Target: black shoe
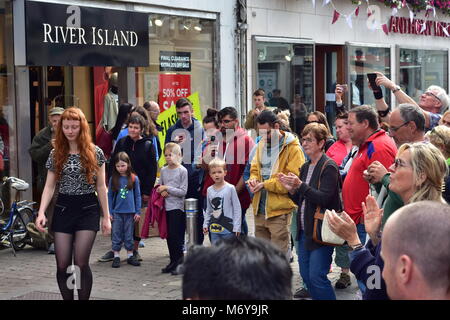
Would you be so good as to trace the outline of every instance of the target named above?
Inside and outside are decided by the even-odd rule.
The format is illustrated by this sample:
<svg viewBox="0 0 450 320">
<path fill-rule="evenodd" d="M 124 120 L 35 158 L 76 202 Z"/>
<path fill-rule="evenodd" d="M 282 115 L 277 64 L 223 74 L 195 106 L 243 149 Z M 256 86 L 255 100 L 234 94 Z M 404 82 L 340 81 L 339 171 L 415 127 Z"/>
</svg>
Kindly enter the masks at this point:
<svg viewBox="0 0 450 320">
<path fill-rule="evenodd" d="M 133 250 L 133 256 L 135 256 L 138 261 L 143 261 L 143 260 L 140 255 L 138 251 L 137 250 Z"/>
<path fill-rule="evenodd" d="M 97 260 L 100 262 L 106 262 L 113 261 L 114 257 L 114 252 L 112 251 L 108 251 L 107 253 Z"/>
<path fill-rule="evenodd" d="M 112 265 L 112 268 L 119 268 L 120 266 L 120 257 L 114 257 Z"/>
<path fill-rule="evenodd" d="M 308 291 L 304 288 L 299 288 L 294 294 L 294 298 L 299 299 L 307 299 L 311 298 L 311 297 Z"/>
<path fill-rule="evenodd" d="M 340 277 L 336 283 L 335 286 L 336 289 L 344 289 L 351 285 L 351 279 L 349 274 L 341 272 Z"/>
<path fill-rule="evenodd" d="M 171 275 L 178 275 L 182 274 L 181 270 L 182 266 L 182 265 L 183 264 L 180 263 L 176 264 L 171 272 Z"/>
<path fill-rule="evenodd" d="M 176 266 L 174 262 L 170 262 L 165 268 L 161 269 L 161 272 L 164 273 L 171 273 L 174 269 Z"/>
<path fill-rule="evenodd" d="M 134 266 L 140 266 L 141 264 L 138 260 L 136 256 L 134 255 L 130 256 L 127 260 L 127 263 Z"/>
</svg>

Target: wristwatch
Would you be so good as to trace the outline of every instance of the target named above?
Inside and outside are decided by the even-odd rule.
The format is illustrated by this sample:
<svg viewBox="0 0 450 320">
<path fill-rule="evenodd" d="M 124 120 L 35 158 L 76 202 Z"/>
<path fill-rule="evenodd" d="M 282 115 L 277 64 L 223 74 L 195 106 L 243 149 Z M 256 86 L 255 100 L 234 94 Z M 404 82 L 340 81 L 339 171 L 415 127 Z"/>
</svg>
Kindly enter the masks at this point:
<svg viewBox="0 0 450 320">
<path fill-rule="evenodd" d="M 392 93 L 396 93 L 396 92 L 401 90 L 401 87 L 398 85 L 396 85 L 394 89 L 393 88 Z"/>
<path fill-rule="evenodd" d="M 364 248 L 364 245 L 360 243 L 359 244 L 352 246 L 350 246 L 352 250 L 352 251 L 356 251 Z"/>
</svg>

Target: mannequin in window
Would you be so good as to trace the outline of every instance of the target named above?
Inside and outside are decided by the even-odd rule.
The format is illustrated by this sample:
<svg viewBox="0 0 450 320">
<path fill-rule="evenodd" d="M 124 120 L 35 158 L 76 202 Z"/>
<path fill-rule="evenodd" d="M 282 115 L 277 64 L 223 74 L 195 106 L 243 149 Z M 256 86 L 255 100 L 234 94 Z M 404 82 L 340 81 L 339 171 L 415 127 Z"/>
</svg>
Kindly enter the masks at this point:
<svg viewBox="0 0 450 320">
<path fill-rule="evenodd" d="M 356 86 L 357 75 L 356 71 L 351 71 L 350 77 L 351 83 L 351 89 L 350 87 L 351 93 L 351 100 L 352 107 L 361 105 L 360 95 L 360 91 L 357 85 Z"/>
<path fill-rule="evenodd" d="M 104 98 L 104 109 L 102 119 L 102 125 L 104 126 L 105 130 L 110 131 L 115 125 L 117 119 L 118 111 L 118 73 L 113 73 L 109 80 L 109 89 L 107 93 Z"/>
</svg>

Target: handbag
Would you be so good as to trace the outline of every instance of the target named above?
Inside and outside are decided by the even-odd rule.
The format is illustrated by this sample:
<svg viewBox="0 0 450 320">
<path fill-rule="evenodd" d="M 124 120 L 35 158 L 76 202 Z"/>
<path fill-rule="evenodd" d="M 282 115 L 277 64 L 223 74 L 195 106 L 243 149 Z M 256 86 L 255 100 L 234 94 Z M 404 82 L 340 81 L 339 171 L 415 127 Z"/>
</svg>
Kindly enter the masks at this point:
<svg viewBox="0 0 450 320">
<path fill-rule="evenodd" d="M 96 145 L 102 149 L 104 153 L 106 158 L 110 158 L 112 150 L 113 144 L 112 140 L 112 135 L 108 130 L 107 132 L 101 123 L 99 123 L 99 124 L 96 131 Z"/>
<path fill-rule="evenodd" d="M 320 206 L 317 206 L 314 216 L 313 235 L 313 241 L 322 245 L 335 246 L 340 246 L 344 244 L 345 240 L 336 235 L 330 228 L 327 219 L 325 218 L 328 210 L 326 210 L 325 214 L 320 212 Z M 318 190 L 320 187 L 320 178 L 322 174 L 324 169 L 331 160 L 327 160 L 322 167 L 319 177 Z"/>
</svg>

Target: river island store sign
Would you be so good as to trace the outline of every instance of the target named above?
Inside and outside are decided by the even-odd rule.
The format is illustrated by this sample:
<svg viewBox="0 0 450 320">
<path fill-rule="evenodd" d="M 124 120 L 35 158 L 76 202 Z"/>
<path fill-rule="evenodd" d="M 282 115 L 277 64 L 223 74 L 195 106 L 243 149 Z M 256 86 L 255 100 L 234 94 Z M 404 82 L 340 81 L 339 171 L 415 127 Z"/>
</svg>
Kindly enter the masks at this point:
<svg viewBox="0 0 450 320">
<path fill-rule="evenodd" d="M 27 65 L 76 66 L 149 66 L 148 14 L 115 10 L 27 1 L 25 9 L 26 23 L 26 57 Z"/>
</svg>

